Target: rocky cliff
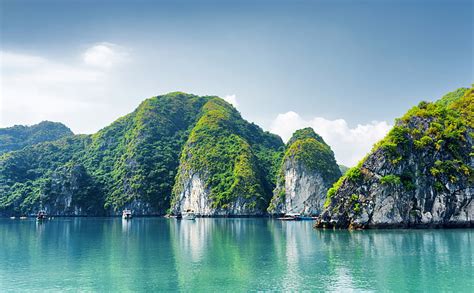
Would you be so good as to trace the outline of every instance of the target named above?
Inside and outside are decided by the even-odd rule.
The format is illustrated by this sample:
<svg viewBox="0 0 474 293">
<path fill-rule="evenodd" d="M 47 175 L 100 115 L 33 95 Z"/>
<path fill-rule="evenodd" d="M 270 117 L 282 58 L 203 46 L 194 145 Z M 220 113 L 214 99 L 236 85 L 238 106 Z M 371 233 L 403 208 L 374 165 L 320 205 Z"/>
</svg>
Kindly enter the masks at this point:
<svg viewBox="0 0 474 293">
<path fill-rule="evenodd" d="M 239 113 L 229 104 L 220 99 L 212 99 L 203 108 L 203 115 L 192 130 L 181 155 L 180 165 L 173 193 L 172 210 L 176 215 L 188 210 L 192 210 L 197 214 L 203 216 L 228 216 L 263 215 L 270 200 L 275 183 L 275 173 L 282 153 L 283 143 L 279 137 L 265 132 L 257 126 L 247 122 L 241 118 Z"/>
<path fill-rule="evenodd" d="M 351 169 L 329 190 L 324 212 L 315 226 L 320 227 L 353 228 L 388 227 L 472 227 L 474 219 L 474 151 L 473 147 L 474 137 L 474 95 L 472 89 L 458 89 L 434 103 L 423 102 L 413 108 L 404 116 L 396 121 L 396 125 L 383 140 L 376 145 L 371 153 L 355 167 Z"/>
<path fill-rule="evenodd" d="M 308 216 L 317 215 L 321 213 L 326 194 L 328 190 L 332 185 L 341 175 L 339 168 L 335 160 L 334 155 L 330 148 L 319 135 L 318 135 L 310 128 L 305 128 L 295 132 L 287 145 L 284 157 L 281 164 L 278 183 L 274 191 L 274 195 L 268 208 L 268 212 L 272 214 L 298 213 Z"/>
</svg>

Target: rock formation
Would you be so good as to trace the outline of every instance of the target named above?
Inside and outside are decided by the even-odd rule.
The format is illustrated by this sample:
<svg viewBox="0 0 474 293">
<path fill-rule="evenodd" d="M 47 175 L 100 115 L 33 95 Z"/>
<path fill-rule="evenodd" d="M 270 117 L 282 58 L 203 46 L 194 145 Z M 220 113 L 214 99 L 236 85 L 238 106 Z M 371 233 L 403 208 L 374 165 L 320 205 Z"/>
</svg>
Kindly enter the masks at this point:
<svg viewBox="0 0 474 293">
<path fill-rule="evenodd" d="M 320 214 L 325 200 L 327 191 L 332 185 L 341 175 L 339 168 L 335 160 L 334 155 L 330 148 L 319 135 L 318 135 L 310 128 L 305 128 L 295 132 L 289 142 L 282 162 L 279 177 L 268 212 L 272 214 L 299 213 L 306 216 L 311 216 Z"/>
<path fill-rule="evenodd" d="M 474 95 L 472 89 L 458 89 L 434 103 L 422 102 L 397 121 L 395 126 L 383 140 L 376 145 L 371 153 L 357 166 L 351 169 L 329 190 L 324 212 L 315 226 L 320 227 L 353 228 L 388 227 L 472 227 L 474 220 L 474 154 L 473 150 L 474 134 Z"/>
</svg>

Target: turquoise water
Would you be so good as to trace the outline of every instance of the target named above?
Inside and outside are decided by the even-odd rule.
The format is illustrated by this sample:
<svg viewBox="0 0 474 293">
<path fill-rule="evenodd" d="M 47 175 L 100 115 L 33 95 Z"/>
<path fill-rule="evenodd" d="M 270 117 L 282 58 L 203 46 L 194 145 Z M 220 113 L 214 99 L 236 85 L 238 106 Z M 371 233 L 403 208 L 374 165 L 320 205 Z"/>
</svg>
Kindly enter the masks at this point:
<svg viewBox="0 0 474 293">
<path fill-rule="evenodd" d="M 404 230 L 350 231 L 314 230 L 311 222 L 284 222 L 267 219 L 199 219 L 193 221 L 157 218 L 136 218 L 127 223 L 118 218 L 60 218 L 39 225 L 33 220 L 20 220 L 0 219 L 0 291 L 159 291 L 253 291 L 257 290 L 316 291 L 337 291 L 354 289 L 360 291 L 474 291 L 474 230 Z"/>
</svg>

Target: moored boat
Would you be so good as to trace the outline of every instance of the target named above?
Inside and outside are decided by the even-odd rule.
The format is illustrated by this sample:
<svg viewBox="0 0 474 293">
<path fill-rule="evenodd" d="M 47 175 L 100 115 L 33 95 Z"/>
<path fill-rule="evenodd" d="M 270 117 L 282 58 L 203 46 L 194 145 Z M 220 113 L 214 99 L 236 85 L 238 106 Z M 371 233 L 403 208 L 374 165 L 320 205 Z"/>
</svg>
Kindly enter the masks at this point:
<svg viewBox="0 0 474 293">
<path fill-rule="evenodd" d="M 303 219 L 299 213 L 288 213 L 281 217 L 277 218 L 277 219 L 285 221 L 298 221 Z"/>
<path fill-rule="evenodd" d="M 46 212 L 42 210 L 40 210 L 37 214 L 36 219 L 37 221 L 41 221 L 48 220 L 48 218 Z"/>
<path fill-rule="evenodd" d="M 122 215 L 122 219 L 123 219 L 127 220 L 132 219 L 132 211 L 128 209 L 124 209 L 126 210 L 123 210 Z"/>
<path fill-rule="evenodd" d="M 187 211 L 182 214 L 182 219 L 191 220 L 195 220 L 196 216 L 193 210 L 185 210 Z"/>
</svg>

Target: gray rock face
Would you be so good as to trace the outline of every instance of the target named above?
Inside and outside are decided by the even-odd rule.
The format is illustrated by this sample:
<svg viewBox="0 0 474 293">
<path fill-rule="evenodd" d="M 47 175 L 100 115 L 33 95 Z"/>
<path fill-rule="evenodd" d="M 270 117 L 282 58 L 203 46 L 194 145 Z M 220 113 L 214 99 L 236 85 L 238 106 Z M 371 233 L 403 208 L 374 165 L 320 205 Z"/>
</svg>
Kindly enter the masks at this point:
<svg viewBox="0 0 474 293">
<path fill-rule="evenodd" d="M 49 215 L 62 216 L 75 216 L 98 215 L 103 215 L 105 212 L 103 208 L 103 200 L 100 192 L 95 186 L 95 184 L 82 165 L 71 165 L 59 169 L 54 172 L 45 187 L 44 193 L 49 196 L 41 196 L 32 211 L 34 213 L 41 209 L 45 210 Z"/>
<path fill-rule="evenodd" d="M 275 195 L 271 203 L 275 208 L 271 212 L 275 214 L 298 213 L 307 216 L 317 215 L 321 213 L 326 196 L 327 191 L 330 184 L 326 183 L 318 172 L 312 172 L 305 167 L 304 165 L 293 160 L 287 160 L 284 164 L 284 182 L 279 182 L 275 190 Z"/>
<path fill-rule="evenodd" d="M 279 179 L 276 187 L 274 191 L 274 195 L 267 210 L 270 214 L 278 215 L 290 213 L 298 213 L 305 216 L 313 216 L 321 213 L 328 189 L 341 175 L 341 173 L 335 159 L 334 154 L 330 148 L 318 134 L 316 134 L 312 128 L 305 128 L 296 131 L 288 142 L 280 171 Z"/>
<path fill-rule="evenodd" d="M 230 203 L 224 208 L 214 208 L 213 201 L 210 195 L 210 191 L 206 186 L 206 177 L 200 173 L 191 171 L 192 172 L 187 172 L 188 176 L 182 176 L 186 179 L 179 183 L 183 189 L 179 194 L 178 198 L 174 203 L 172 207 L 173 214 L 179 215 L 191 209 L 196 215 L 205 217 L 214 216 L 254 216 L 263 215 L 262 212 L 254 207 L 249 200 L 240 197 Z"/>
<path fill-rule="evenodd" d="M 325 210 L 315 227 L 358 228 L 405 227 L 474 227 L 474 187 L 473 183 L 474 157 L 470 153 L 473 147 L 472 129 L 468 128 L 463 134 L 462 141 L 456 149 L 457 160 L 452 154 L 453 145 L 441 141 L 437 146 L 433 144 L 416 148 L 415 139 L 408 133 L 407 142 L 398 151 L 402 159 L 394 162 L 393 158 L 387 150 L 379 148 L 368 157 L 359 169 L 361 176 L 346 177 L 335 194 L 332 196 L 330 204 Z M 414 117 L 405 125 L 410 129 L 417 129 L 422 133 L 427 133 L 434 121 L 426 118 Z"/>
</svg>

